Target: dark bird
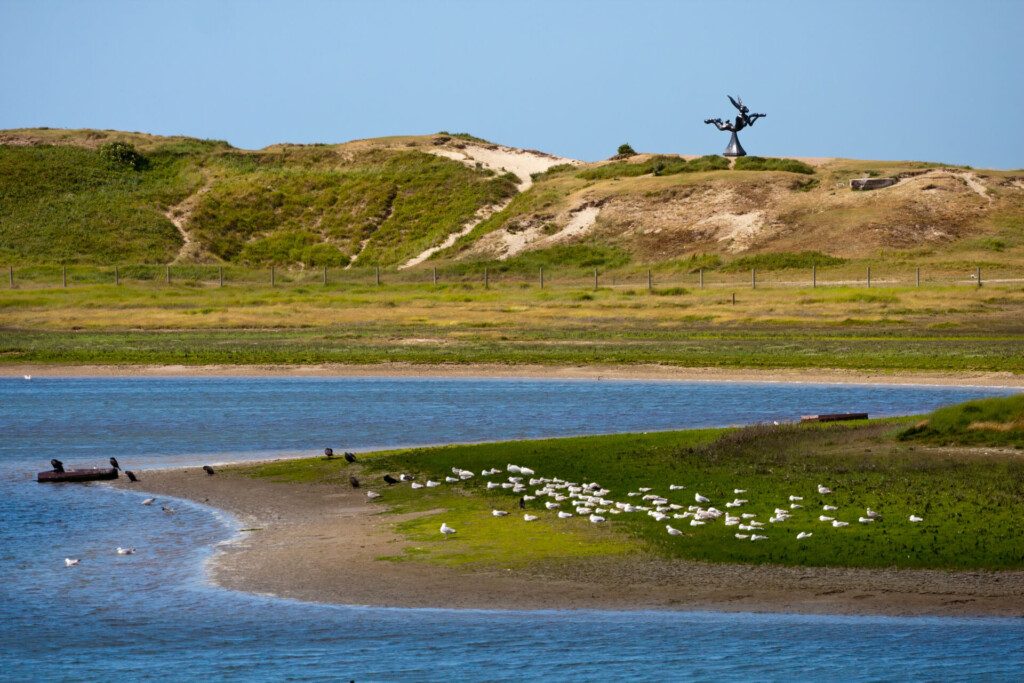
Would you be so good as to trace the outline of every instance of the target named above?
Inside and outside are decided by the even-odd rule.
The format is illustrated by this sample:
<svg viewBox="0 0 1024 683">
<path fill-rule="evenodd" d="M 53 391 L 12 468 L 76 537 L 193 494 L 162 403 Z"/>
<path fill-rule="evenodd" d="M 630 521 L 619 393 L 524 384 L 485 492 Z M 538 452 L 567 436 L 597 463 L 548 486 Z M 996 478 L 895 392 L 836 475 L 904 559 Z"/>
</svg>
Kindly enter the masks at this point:
<svg viewBox="0 0 1024 683">
<path fill-rule="evenodd" d="M 126 469 L 125 474 L 130 482 L 134 483 L 138 481 L 137 477 L 133 471 L 127 471 Z"/>
<path fill-rule="evenodd" d="M 345 452 L 344 455 L 345 460 L 349 463 L 354 463 L 357 459 L 354 453 L 349 452 Z"/>
<path fill-rule="evenodd" d="M 327 459 L 331 459 L 333 457 L 334 453 L 333 454 L 333 449 L 329 447 L 324 448 L 324 453 Z"/>
<path fill-rule="evenodd" d="M 358 479 L 354 476 L 350 476 L 349 479 L 352 488 L 356 489 L 360 487 L 360 483 Z"/>
<path fill-rule="evenodd" d="M 50 463 L 53 468 L 53 472 L 64 472 L 64 465 L 60 460 L 56 459 L 51 459 Z"/>
<path fill-rule="evenodd" d="M 110 457 L 109 460 L 110 464 L 114 469 L 119 470 L 120 468 L 119 464 L 116 458 L 114 457 Z"/>
<path fill-rule="evenodd" d="M 400 481 L 389 474 L 385 474 L 382 479 L 389 485 L 396 485 Z"/>
<path fill-rule="evenodd" d="M 206 472 L 207 475 L 212 476 L 216 473 L 215 472 L 214 470 L 211 466 L 207 465 L 204 465 L 202 469 Z"/>
<path fill-rule="evenodd" d="M 526 502 L 524 498 L 520 496 L 519 503 L 519 508 L 525 510 L 526 508 Z"/>
</svg>

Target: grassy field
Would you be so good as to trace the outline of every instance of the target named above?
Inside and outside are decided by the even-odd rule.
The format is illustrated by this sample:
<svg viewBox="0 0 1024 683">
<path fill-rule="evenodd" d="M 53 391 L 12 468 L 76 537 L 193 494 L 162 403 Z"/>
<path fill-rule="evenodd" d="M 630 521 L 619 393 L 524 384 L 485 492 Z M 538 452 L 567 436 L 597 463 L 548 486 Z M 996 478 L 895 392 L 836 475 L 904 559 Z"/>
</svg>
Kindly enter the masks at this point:
<svg viewBox="0 0 1024 683">
<path fill-rule="evenodd" d="M 835 425 L 791 425 L 574 438 L 406 450 L 363 455 L 358 470 L 369 488 L 379 491 L 392 513 L 419 512 L 423 515 L 397 526 L 414 544 L 398 561 L 413 559 L 453 565 L 514 566 L 535 561 L 639 553 L 702 561 L 813 566 L 985 569 L 1020 568 L 1024 563 L 1024 461 L 1019 452 L 951 446 L 936 449 L 916 439 L 899 438 L 916 419 L 908 418 Z M 542 506 L 543 497 L 526 505 L 540 520 L 526 524 L 517 506 L 518 495 L 504 489 L 487 490 L 485 481 L 505 481 L 507 463 L 533 468 L 537 477 L 554 477 L 578 483 L 595 482 L 611 490 L 608 499 L 637 504 L 640 498 L 626 495 L 644 486 L 686 508 L 698 491 L 723 511 L 755 514 L 765 525 L 767 540 L 755 543 L 734 538 L 737 529 L 720 521 L 692 528 L 686 520 L 667 520 L 684 534 L 669 537 L 664 524 L 643 513 L 605 514 L 610 522 L 594 526 L 583 515 L 561 520 Z M 319 458 L 246 466 L 246 475 L 285 481 L 326 482 L 346 486 L 351 469 L 342 461 Z M 477 476 L 461 483 L 414 490 L 405 484 L 389 488 L 377 478 L 386 472 L 414 474 L 420 480 L 443 481 L 453 466 L 474 471 Z M 788 522 L 766 523 L 776 507 L 789 509 L 791 494 L 804 498 Z M 838 529 L 817 519 L 822 513 L 852 523 Z M 857 522 L 869 506 L 882 517 L 871 525 Z M 445 541 L 437 530 L 443 520 L 459 532 Z M 724 504 L 737 496 L 750 502 L 728 510 Z M 482 469 L 501 468 L 501 476 L 483 477 Z M 510 517 L 493 518 L 491 509 L 509 510 Z M 819 495 L 817 484 L 829 485 L 835 493 Z M 797 540 L 799 531 L 813 532 L 811 539 Z M 911 513 L 924 518 L 919 524 L 908 521 Z M 825 503 L 839 508 L 834 512 L 822 512 Z M 669 490 L 669 484 L 686 486 L 684 490 Z"/>
<path fill-rule="evenodd" d="M 843 368 L 897 372 L 911 370 L 1024 373 L 1024 288 L 1020 286 L 849 287 L 737 289 L 734 304 L 731 289 L 682 287 L 659 282 L 651 293 L 644 285 L 594 288 L 496 282 L 487 290 L 481 283 L 401 284 L 297 284 L 272 288 L 268 284 L 224 287 L 153 282 L 115 285 L 76 285 L 68 288 L 0 290 L 0 363 L 283 364 L 412 362 L 416 363 L 489 363 L 566 365 L 655 364 L 692 367 Z"/>
</svg>

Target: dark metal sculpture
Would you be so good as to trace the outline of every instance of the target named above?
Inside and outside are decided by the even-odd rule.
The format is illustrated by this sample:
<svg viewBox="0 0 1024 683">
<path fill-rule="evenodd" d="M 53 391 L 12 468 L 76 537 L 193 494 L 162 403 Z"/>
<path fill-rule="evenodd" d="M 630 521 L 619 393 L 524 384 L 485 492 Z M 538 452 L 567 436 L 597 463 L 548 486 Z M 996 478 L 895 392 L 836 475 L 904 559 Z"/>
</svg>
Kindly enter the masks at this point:
<svg viewBox="0 0 1024 683">
<path fill-rule="evenodd" d="M 744 105 L 740 97 L 735 98 L 728 96 L 729 100 L 740 114 L 732 121 L 723 122 L 721 118 L 706 119 L 705 124 L 714 124 L 719 130 L 732 132 L 728 146 L 723 154 L 727 157 L 738 157 L 745 156 L 746 152 L 740 144 L 737 133 L 746 127 L 753 126 L 757 119 L 765 117 L 765 113 L 749 113 L 749 108 Z"/>
</svg>

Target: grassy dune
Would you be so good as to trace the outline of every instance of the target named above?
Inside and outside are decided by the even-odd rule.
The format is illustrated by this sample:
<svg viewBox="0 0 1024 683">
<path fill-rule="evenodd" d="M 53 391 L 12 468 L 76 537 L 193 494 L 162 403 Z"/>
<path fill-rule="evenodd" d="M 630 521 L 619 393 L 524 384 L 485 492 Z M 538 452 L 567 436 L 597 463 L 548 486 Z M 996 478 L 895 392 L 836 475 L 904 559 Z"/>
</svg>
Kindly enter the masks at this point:
<svg viewBox="0 0 1024 683">
<path fill-rule="evenodd" d="M 425 514 L 397 526 L 415 544 L 405 554 L 391 559 L 509 567 L 534 562 L 635 553 L 713 562 L 823 566 L 977 569 L 1006 569 L 1024 566 L 1024 462 L 1019 453 L 971 448 L 933 448 L 897 437 L 914 419 L 900 419 L 831 426 L 757 426 L 748 428 L 605 436 L 392 451 L 361 456 L 361 475 L 393 512 L 420 512 Z M 596 526 L 579 516 L 563 521 L 538 501 L 529 501 L 527 510 L 541 517 L 536 523 L 525 523 L 517 506 L 518 495 L 502 489 L 487 490 L 485 480 L 504 481 L 507 463 L 531 467 L 541 476 L 580 482 L 596 481 L 610 490 L 609 499 L 638 502 L 625 494 L 644 486 L 685 507 L 699 491 L 722 510 L 739 487 L 750 502 L 729 512 L 749 512 L 765 523 L 776 507 L 790 508 L 790 494 L 804 497 L 789 521 L 764 526 L 768 541 L 754 542 L 735 539 L 736 528 L 717 522 L 693 528 L 684 520 L 670 520 L 684 535 L 668 536 L 664 525 L 641 513 L 606 515 L 610 522 Z M 246 467 L 249 476 L 292 481 L 323 481 L 345 486 L 350 469 L 344 462 L 309 459 Z M 405 484 L 389 488 L 377 479 L 385 472 L 406 472 L 441 482 L 453 466 L 475 471 L 475 478 L 457 484 L 413 490 Z M 823 513 L 852 523 L 839 529 L 816 519 Z M 883 516 L 873 524 L 857 523 L 869 506 Z M 446 541 L 436 531 L 443 520 L 459 531 Z M 501 476 L 482 478 L 481 469 L 502 468 Z M 819 482 L 832 487 L 833 495 L 817 494 Z M 510 510 L 510 517 L 493 518 L 491 509 Z M 798 531 L 812 531 L 813 537 L 798 542 Z M 824 503 L 839 507 L 836 512 L 822 512 Z M 911 513 L 924 517 L 921 523 L 909 523 Z M 686 490 L 670 491 L 668 484 L 686 485 Z"/>
</svg>

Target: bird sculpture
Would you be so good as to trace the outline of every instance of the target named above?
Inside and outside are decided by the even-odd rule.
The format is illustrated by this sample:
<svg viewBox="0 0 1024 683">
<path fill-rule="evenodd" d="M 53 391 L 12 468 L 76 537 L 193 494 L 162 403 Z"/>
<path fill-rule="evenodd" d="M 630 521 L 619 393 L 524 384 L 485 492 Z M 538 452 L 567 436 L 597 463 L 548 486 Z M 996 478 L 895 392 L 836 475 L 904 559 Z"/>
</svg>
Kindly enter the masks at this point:
<svg viewBox="0 0 1024 683">
<path fill-rule="evenodd" d="M 350 452 L 345 452 L 344 455 L 345 460 L 349 463 L 356 463 L 357 459 L 355 454 Z"/>
<path fill-rule="evenodd" d="M 209 476 L 213 476 L 215 473 L 214 469 L 210 466 L 205 464 L 202 468 L 205 473 Z"/>
<path fill-rule="evenodd" d="M 110 457 L 109 462 L 112 468 L 116 470 L 120 470 L 120 467 L 118 462 L 116 458 L 114 457 Z"/>
<path fill-rule="evenodd" d="M 399 480 L 389 474 L 384 474 L 383 479 L 389 486 L 392 485 L 398 484 Z"/>
<path fill-rule="evenodd" d="M 126 469 L 125 474 L 129 480 L 129 481 L 133 483 L 138 482 L 138 478 L 136 474 L 132 471 Z"/>
<path fill-rule="evenodd" d="M 350 484 L 353 489 L 357 489 L 360 487 L 360 483 L 358 479 L 354 476 L 350 476 L 349 479 Z"/>
<path fill-rule="evenodd" d="M 62 461 L 55 459 L 51 459 L 50 463 L 52 467 L 54 472 L 61 473 L 65 471 Z"/>
</svg>

